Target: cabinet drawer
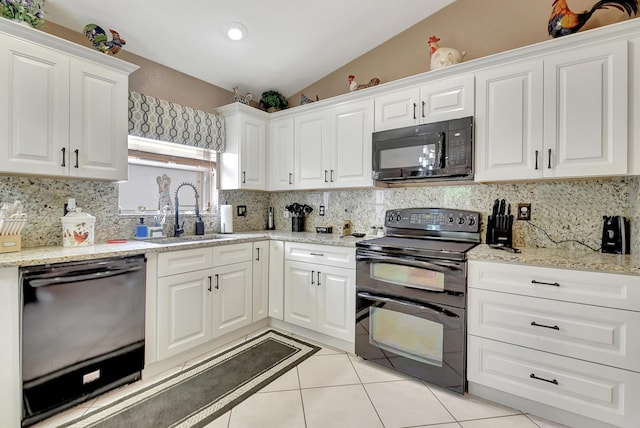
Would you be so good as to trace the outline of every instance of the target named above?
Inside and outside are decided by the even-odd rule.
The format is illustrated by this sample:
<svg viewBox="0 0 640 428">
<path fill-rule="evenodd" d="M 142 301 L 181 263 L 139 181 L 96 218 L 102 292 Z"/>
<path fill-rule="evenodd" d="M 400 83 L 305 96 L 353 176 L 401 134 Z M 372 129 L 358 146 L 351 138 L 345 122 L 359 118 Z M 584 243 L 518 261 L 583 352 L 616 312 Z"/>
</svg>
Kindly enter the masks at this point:
<svg viewBox="0 0 640 428">
<path fill-rule="evenodd" d="M 476 289 L 470 289 L 468 295 L 469 334 L 485 337 L 549 352 L 636 371 L 640 371 L 640 313 L 631 311 L 591 306 Z"/>
<path fill-rule="evenodd" d="M 213 266 L 221 266 L 240 262 L 249 261 L 252 259 L 252 250 L 253 246 L 252 243 L 241 243 L 243 244 L 222 245 L 213 247 Z"/>
<path fill-rule="evenodd" d="M 640 311 L 640 276 L 548 268 L 515 264 L 478 261 L 469 261 L 468 283 L 469 287 L 551 299 L 631 310 Z"/>
<path fill-rule="evenodd" d="M 637 404 L 640 399 L 640 374 L 610 367 L 546 353 L 473 336 L 468 336 L 468 380 L 480 384 L 508 393 L 621 427 L 629 427 L 636 426 L 640 413 L 640 408 Z"/>
<path fill-rule="evenodd" d="M 194 249 L 168 252 L 159 254 L 158 259 L 158 277 L 160 277 L 199 270 L 206 269 L 213 267 L 212 253 L 210 248 L 198 249 Z"/>
<path fill-rule="evenodd" d="M 353 248 L 310 244 L 287 242 L 285 244 L 285 259 L 346 268 L 351 269 L 355 269 L 355 249 Z"/>
</svg>

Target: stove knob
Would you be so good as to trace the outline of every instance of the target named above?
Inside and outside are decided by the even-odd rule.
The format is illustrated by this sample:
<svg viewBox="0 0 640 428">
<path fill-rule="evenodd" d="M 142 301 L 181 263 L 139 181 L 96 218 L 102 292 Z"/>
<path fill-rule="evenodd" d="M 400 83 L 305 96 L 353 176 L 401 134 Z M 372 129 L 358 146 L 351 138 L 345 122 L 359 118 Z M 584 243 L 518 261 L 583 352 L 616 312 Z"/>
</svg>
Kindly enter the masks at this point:
<svg viewBox="0 0 640 428">
<path fill-rule="evenodd" d="M 390 215 L 387 220 L 389 222 L 393 222 L 394 218 L 393 215 Z"/>
<path fill-rule="evenodd" d="M 468 220 L 468 225 L 471 226 L 475 224 L 475 219 L 472 217 L 471 216 Z"/>
<path fill-rule="evenodd" d="M 450 222 L 448 223 L 453 223 L 454 222 L 454 218 L 453 217 L 449 217 L 448 221 Z"/>
<path fill-rule="evenodd" d="M 396 218 L 396 221 L 400 222 L 401 220 L 401 216 L 399 213 Z"/>
<path fill-rule="evenodd" d="M 458 224 L 462 225 L 463 224 L 465 223 L 465 219 L 462 217 L 461 216 L 458 220 Z"/>
</svg>

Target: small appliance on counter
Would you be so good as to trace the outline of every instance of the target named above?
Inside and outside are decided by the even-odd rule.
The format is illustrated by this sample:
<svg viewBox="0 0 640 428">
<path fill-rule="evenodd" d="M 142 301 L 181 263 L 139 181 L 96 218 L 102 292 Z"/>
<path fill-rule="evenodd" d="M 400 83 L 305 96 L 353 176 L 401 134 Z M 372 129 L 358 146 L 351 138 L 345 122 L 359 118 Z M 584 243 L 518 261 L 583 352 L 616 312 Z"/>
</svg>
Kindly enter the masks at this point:
<svg viewBox="0 0 640 428">
<path fill-rule="evenodd" d="M 512 246 L 513 240 L 513 223 L 514 217 L 511 213 L 511 204 L 507 204 L 506 199 L 495 199 L 492 209 L 492 214 L 488 217 L 488 221 L 486 235 L 486 243 L 492 247 L 514 252 L 520 252 Z"/>
<path fill-rule="evenodd" d="M 625 254 L 630 254 L 630 222 L 626 217 L 618 216 L 603 216 L 602 248 L 601 249 L 602 253 Z"/>
<path fill-rule="evenodd" d="M 21 232 L 26 223 L 26 214 L 22 212 L 22 202 L 18 200 L 13 202 L 13 204 L 3 203 L 0 209 L 0 253 L 11 252 L 16 252 L 21 250 Z"/>
<path fill-rule="evenodd" d="M 267 221 L 266 230 L 274 230 L 276 229 L 274 220 L 273 207 L 268 207 L 267 217 Z"/>
</svg>

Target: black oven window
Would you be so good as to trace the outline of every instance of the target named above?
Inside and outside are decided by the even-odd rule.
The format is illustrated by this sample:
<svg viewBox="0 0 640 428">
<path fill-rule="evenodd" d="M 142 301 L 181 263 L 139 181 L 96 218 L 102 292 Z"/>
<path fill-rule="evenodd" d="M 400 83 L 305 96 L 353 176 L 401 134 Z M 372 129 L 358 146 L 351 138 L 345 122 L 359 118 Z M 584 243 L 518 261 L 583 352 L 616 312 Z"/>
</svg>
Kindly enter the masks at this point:
<svg viewBox="0 0 640 428">
<path fill-rule="evenodd" d="M 370 319 L 369 340 L 371 344 L 389 352 L 417 361 L 435 366 L 442 367 L 443 359 L 443 325 L 439 323 L 405 313 L 390 310 L 379 307 L 370 307 Z"/>
<path fill-rule="evenodd" d="M 444 273 L 420 268 L 388 263 L 371 263 L 371 270 L 370 274 L 371 278 L 389 283 L 397 284 L 409 287 L 437 291 L 444 291 L 444 287 L 445 277 Z"/>
</svg>

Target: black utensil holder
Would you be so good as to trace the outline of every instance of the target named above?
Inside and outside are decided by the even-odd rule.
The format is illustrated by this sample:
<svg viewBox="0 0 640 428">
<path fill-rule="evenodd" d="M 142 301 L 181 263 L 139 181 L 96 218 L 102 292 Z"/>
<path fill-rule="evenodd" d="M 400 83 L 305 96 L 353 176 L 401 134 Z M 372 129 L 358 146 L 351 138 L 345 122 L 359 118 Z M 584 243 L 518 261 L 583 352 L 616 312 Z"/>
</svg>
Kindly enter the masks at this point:
<svg viewBox="0 0 640 428">
<path fill-rule="evenodd" d="M 304 223 L 305 217 L 301 216 L 293 216 L 292 219 L 292 232 L 303 232 L 304 230 Z"/>
<path fill-rule="evenodd" d="M 486 243 L 490 245 L 504 246 L 511 248 L 512 246 L 512 229 L 514 217 L 513 215 L 498 215 L 494 216 L 489 216 L 488 220 L 486 238 Z"/>
</svg>

